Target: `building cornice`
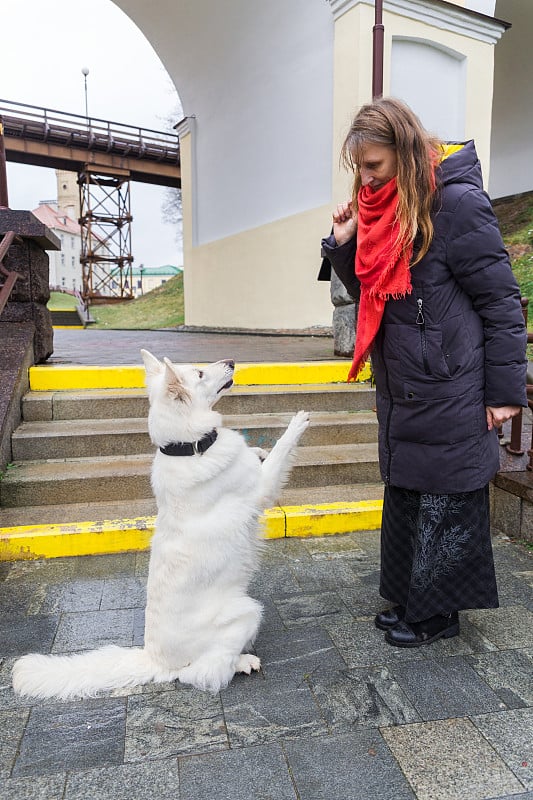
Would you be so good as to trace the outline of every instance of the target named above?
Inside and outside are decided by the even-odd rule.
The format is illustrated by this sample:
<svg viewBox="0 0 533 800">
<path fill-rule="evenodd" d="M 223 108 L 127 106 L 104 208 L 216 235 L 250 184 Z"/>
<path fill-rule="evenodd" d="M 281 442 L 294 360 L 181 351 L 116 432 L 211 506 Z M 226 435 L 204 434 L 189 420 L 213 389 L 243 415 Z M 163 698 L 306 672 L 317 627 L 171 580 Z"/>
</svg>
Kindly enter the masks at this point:
<svg viewBox="0 0 533 800">
<path fill-rule="evenodd" d="M 177 133 L 178 138 L 190 133 L 194 124 L 195 116 L 189 116 L 184 118 L 173 126 Z"/>
<path fill-rule="evenodd" d="M 423 22 L 431 26 L 491 44 L 496 44 L 510 24 L 471 10 L 462 8 L 444 0 L 383 0 L 383 10 L 415 20 Z M 335 21 L 357 5 L 368 5 L 374 7 L 374 0 L 329 0 Z"/>
</svg>

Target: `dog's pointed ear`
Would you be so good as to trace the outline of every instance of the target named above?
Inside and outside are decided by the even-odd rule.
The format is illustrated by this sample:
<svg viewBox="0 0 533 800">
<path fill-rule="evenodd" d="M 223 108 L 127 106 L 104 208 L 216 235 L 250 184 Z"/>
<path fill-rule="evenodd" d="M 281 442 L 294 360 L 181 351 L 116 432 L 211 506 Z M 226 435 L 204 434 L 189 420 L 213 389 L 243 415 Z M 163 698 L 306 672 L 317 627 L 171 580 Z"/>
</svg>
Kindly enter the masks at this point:
<svg viewBox="0 0 533 800">
<path fill-rule="evenodd" d="M 151 378 L 161 373 L 164 369 L 164 365 L 154 356 L 148 351 L 144 349 L 140 350 L 143 360 L 145 368 L 147 381 Z"/>
<path fill-rule="evenodd" d="M 179 376 L 174 369 L 171 361 L 166 357 L 164 358 L 165 370 L 165 378 L 168 392 L 174 399 L 182 401 L 188 401 L 191 399 L 188 391 L 183 384 Z"/>
</svg>

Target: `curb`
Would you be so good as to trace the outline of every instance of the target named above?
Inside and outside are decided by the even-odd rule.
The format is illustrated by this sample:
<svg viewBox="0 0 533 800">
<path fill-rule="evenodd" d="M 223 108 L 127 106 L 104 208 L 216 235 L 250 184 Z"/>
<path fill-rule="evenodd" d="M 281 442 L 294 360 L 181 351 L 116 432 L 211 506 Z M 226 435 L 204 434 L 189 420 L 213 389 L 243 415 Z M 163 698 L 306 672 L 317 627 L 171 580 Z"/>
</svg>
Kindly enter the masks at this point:
<svg viewBox="0 0 533 800">
<path fill-rule="evenodd" d="M 102 389 L 145 388 L 145 371 L 143 366 L 92 366 L 70 365 L 38 365 L 30 368 L 29 372 L 30 390 L 35 391 L 53 391 L 87 389 Z M 254 385 L 273 385 L 346 383 L 351 362 L 346 360 L 288 363 L 249 363 L 236 365 L 234 379 L 234 386 Z M 370 379 L 370 368 L 367 363 L 358 378 L 358 383 Z"/>
<path fill-rule="evenodd" d="M 0 562 L 58 558 L 87 555 L 98 555 L 138 551 L 146 551 L 149 547 L 155 524 L 155 516 L 135 518 L 4 528 L 0 530 Z M 265 511 L 261 517 L 264 539 L 320 536 L 344 533 L 357 530 L 378 530 L 381 524 L 382 500 L 357 502 L 275 507 Z"/>
</svg>

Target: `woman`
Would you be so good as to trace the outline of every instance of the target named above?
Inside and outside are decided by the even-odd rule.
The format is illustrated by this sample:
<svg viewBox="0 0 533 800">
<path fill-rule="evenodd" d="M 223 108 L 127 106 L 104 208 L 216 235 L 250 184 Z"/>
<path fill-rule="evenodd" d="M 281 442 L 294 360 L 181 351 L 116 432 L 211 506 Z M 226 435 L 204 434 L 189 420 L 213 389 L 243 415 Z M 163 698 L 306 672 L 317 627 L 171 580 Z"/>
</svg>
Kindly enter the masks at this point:
<svg viewBox="0 0 533 800">
<path fill-rule="evenodd" d="M 498 599 L 490 537 L 488 484 L 500 465 L 496 429 L 526 405 L 526 337 L 519 292 L 489 199 L 483 190 L 481 171 L 473 142 L 446 146 L 428 134 L 412 111 L 400 101 L 386 97 L 363 107 L 355 117 L 342 149 L 343 162 L 354 174 L 353 197 L 333 212 L 333 235 L 323 240 L 323 251 L 350 293 L 360 298 L 354 359 L 348 379 L 354 379 L 371 351 L 379 427 L 380 468 L 385 485 L 381 543 L 380 594 L 393 605 L 374 618 L 389 645 L 415 647 L 459 634 L 459 609 L 498 607 Z"/>
</svg>

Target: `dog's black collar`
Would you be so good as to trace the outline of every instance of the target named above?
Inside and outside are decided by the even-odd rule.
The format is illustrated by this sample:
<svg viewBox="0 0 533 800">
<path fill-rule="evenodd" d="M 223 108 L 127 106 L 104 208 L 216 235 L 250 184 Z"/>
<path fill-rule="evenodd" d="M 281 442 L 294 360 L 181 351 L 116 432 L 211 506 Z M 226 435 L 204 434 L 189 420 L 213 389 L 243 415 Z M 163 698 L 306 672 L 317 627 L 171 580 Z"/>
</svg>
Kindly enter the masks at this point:
<svg viewBox="0 0 533 800">
<path fill-rule="evenodd" d="M 203 454 L 216 441 L 218 434 L 215 428 L 212 431 L 204 436 L 199 440 L 195 442 L 189 442 L 185 443 L 181 442 L 171 443 L 165 446 L 159 448 L 163 454 L 171 456 L 191 456 L 197 454 Z"/>
</svg>

